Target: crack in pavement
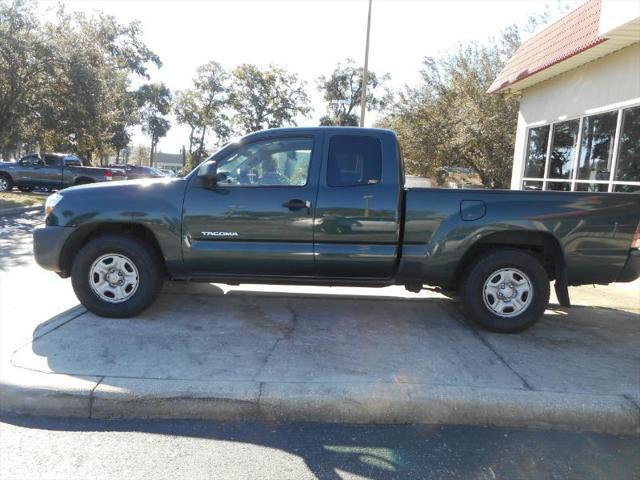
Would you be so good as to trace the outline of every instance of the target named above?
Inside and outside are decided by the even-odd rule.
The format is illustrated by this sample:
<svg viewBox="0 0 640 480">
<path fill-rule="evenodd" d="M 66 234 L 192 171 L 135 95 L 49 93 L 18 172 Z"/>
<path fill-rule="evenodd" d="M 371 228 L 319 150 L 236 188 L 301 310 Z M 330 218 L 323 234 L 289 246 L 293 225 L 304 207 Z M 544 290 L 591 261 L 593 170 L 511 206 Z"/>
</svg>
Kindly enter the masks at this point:
<svg viewBox="0 0 640 480">
<path fill-rule="evenodd" d="M 106 377 L 102 376 L 91 390 L 89 396 L 89 413 L 88 418 L 92 418 L 93 412 L 93 407 L 95 396 L 95 391 L 98 387 L 103 381 Z"/>
<path fill-rule="evenodd" d="M 257 371 L 253 376 L 253 380 L 259 377 L 259 376 L 264 370 L 272 355 L 280 343 L 291 338 L 298 324 L 298 315 L 294 308 L 291 305 L 289 301 L 286 302 L 286 307 L 289 312 L 291 316 L 290 324 L 284 331 L 283 335 L 277 338 L 274 343 L 267 352 L 264 358 L 261 362 L 261 364 Z"/>
<path fill-rule="evenodd" d="M 638 410 L 638 414 L 640 415 L 640 404 L 637 403 L 634 398 L 627 394 L 622 394 L 622 397 L 626 399 L 629 402 Z"/>
<path fill-rule="evenodd" d="M 442 307 L 445 312 L 449 315 L 464 328 L 472 333 L 488 349 L 498 358 L 500 362 L 518 378 L 522 384 L 525 390 L 533 391 L 535 390 L 531 384 L 513 367 L 506 360 L 483 335 L 480 331 L 463 319 L 461 314 L 458 309 L 461 308 L 457 305 L 453 304 L 449 309 Z"/>
</svg>

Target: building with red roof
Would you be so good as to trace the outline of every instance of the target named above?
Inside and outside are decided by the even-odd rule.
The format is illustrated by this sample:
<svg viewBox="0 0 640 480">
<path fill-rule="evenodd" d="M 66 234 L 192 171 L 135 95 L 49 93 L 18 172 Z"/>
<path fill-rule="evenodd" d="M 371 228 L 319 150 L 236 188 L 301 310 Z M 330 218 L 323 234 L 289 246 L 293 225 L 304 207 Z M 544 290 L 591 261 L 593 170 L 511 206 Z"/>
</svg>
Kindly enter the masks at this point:
<svg viewBox="0 0 640 480">
<path fill-rule="evenodd" d="M 516 95 L 521 99 L 515 145 L 512 188 L 577 191 L 622 192 L 640 192 L 640 1 L 589 0 L 522 44 L 489 88 L 488 94 Z"/>
</svg>

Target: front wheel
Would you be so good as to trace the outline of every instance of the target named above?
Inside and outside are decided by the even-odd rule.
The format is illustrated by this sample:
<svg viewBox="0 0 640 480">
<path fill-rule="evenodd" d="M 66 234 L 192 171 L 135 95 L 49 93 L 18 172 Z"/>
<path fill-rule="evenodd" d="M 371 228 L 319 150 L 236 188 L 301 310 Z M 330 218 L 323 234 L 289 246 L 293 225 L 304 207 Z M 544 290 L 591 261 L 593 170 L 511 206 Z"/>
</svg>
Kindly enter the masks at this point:
<svg viewBox="0 0 640 480">
<path fill-rule="evenodd" d="M 11 191 L 14 185 L 12 179 L 7 175 L 0 175 L 0 192 L 4 192 Z"/>
<path fill-rule="evenodd" d="M 527 253 L 516 249 L 505 248 L 493 251 L 484 257 L 477 260 L 468 271 L 461 293 L 466 312 L 471 319 L 487 330 L 502 333 L 516 333 L 529 328 L 541 318 L 548 304 L 550 291 L 548 275 L 538 260 Z"/>
<path fill-rule="evenodd" d="M 103 317 L 124 318 L 135 316 L 148 307 L 154 300 L 161 288 L 164 276 L 159 255 L 145 242 L 133 236 L 115 235 L 103 235 L 92 240 L 82 247 L 73 263 L 71 274 L 72 285 L 79 300 L 89 311 Z"/>
</svg>

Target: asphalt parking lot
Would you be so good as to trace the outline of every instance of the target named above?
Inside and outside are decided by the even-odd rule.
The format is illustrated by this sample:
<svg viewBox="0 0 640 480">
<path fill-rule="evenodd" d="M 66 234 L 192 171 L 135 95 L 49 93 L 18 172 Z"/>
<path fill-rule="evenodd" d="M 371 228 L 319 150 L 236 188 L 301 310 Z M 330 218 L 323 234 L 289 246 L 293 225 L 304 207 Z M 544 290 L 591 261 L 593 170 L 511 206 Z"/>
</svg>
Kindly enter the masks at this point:
<svg viewBox="0 0 640 480">
<path fill-rule="evenodd" d="M 255 286 L 168 283 L 158 302 L 136 319 L 120 320 L 99 318 L 78 307 L 68 281 L 36 268 L 30 255 L 30 230 L 38 221 L 38 214 L 2 220 L 0 238 L 3 254 L 0 258 L 0 326 L 2 366 L 0 376 L 5 383 L 5 405 L 56 415 L 131 418 L 181 418 L 309 420 L 357 423 L 424 423 L 486 425 L 629 433 L 637 432 L 640 400 L 640 295 L 637 284 L 572 288 L 574 307 L 566 310 L 552 303 L 540 324 L 518 336 L 485 333 L 466 322 L 458 302 L 427 291 L 415 295 L 397 287 L 378 289 Z"/>
</svg>

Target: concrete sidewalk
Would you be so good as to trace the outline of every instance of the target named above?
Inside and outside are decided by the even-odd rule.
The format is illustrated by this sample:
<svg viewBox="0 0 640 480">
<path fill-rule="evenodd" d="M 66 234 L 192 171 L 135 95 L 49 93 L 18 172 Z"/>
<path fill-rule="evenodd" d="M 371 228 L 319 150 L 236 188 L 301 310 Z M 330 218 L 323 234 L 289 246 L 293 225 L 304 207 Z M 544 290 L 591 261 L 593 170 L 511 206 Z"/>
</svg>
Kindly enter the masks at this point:
<svg viewBox="0 0 640 480">
<path fill-rule="evenodd" d="M 414 423 L 506 426 L 632 434 L 640 432 L 640 322 L 637 309 L 582 307 L 550 309 L 537 327 L 518 335 L 499 335 L 480 331 L 465 322 L 458 303 L 432 293 L 411 294 L 399 288 L 371 289 L 242 286 L 230 288 L 206 284 L 169 284 L 155 305 L 135 320 L 101 319 L 78 307 L 38 325 L 30 340 L 19 346 L 0 365 L 0 409 L 32 414 L 106 418 L 164 418 L 253 419 L 272 421 L 319 421 L 361 423 Z M 635 290 L 623 294 L 635 298 Z"/>
</svg>

